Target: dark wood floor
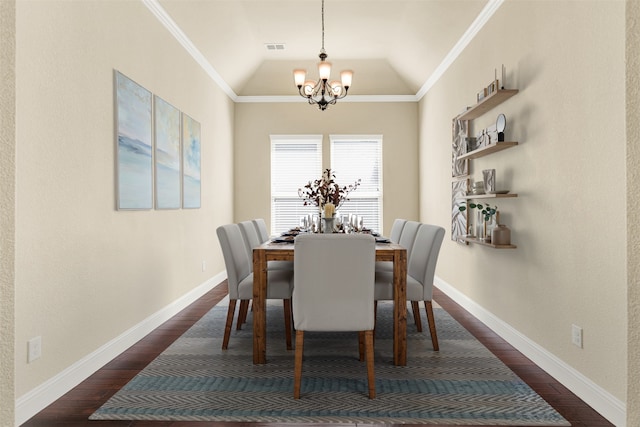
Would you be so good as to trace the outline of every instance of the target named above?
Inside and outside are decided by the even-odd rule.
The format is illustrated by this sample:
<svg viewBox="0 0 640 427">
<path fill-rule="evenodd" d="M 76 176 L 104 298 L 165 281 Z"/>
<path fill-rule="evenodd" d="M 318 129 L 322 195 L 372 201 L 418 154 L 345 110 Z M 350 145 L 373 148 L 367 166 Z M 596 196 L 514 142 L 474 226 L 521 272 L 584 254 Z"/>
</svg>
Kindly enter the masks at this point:
<svg viewBox="0 0 640 427">
<path fill-rule="evenodd" d="M 22 427 L 52 427 L 56 426 L 75 427 L 84 426 L 95 427 L 99 426 L 120 427 L 194 427 L 205 426 L 228 427 L 239 427 L 244 424 L 250 424 L 253 426 L 276 427 L 278 424 L 188 422 L 136 421 L 89 421 L 88 417 L 191 326 L 228 294 L 225 281 L 182 311 L 76 387 L 26 422 Z M 441 292 L 434 289 L 434 299 L 439 304 L 548 402 L 574 426 L 613 426 L 609 422 L 516 350 Z"/>
</svg>

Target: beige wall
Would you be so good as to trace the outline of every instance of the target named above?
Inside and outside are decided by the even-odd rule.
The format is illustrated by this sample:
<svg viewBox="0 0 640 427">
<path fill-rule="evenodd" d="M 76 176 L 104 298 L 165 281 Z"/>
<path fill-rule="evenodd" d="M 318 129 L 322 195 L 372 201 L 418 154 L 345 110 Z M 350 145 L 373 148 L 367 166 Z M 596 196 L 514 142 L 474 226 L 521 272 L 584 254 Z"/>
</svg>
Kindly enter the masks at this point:
<svg viewBox="0 0 640 427">
<path fill-rule="evenodd" d="M 14 266 L 15 244 L 15 83 L 15 1 L 0 1 L 0 397 L 0 425 L 7 426 L 14 424 L 14 350 L 15 346 L 14 335 L 14 283 L 15 275 Z"/>
<path fill-rule="evenodd" d="M 627 75 L 627 111 L 626 115 L 627 123 L 627 195 L 628 199 L 627 208 L 627 235 L 636 237 L 629 240 L 627 244 L 628 258 L 628 299 L 627 303 L 629 332 L 628 333 L 628 351 L 627 426 L 633 426 L 640 425 L 640 275 L 640 247 L 636 238 L 640 235 L 640 171 L 638 167 L 640 163 L 640 148 L 638 144 L 640 137 L 640 2 L 636 0 L 627 1 L 626 45 Z"/>
<path fill-rule="evenodd" d="M 384 208 L 383 213 L 384 231 L 389 231 L 394 218 L 418 219 L 417 107 L 416 103 L 385 103 L 371 104 L 340 102 L 325 111 L 319 111 L 317 107 L 302 103 L 286 104 L 236 104 L 235 153 L 235 191 L 234 208 L 236 222 L 262 216 L 270 225 L 270 134 L 323 134 L 324 167 L 329 167 L 329 134 L 348 134 L 352 135 L 383 134 L 383 187 Z"/>
<path fill-rule="evenodd" d="M 4 31 L 14 3 L 0 0 L 2 96 L 1 216 L 3 255 L 1 262 L 2 319 L 10 317 L 13 306 L 4 299 L 15 291 L 15 396 L 20 397 L 224 269 L 215 234 L 217 224 L 262 216 L 269 222 L 269 134 L 324 134 L 326 147 L 329 134 L 380 134 L 384 135 L 385 231 L 397 216 L 450 226 L 450 164 L 451 118 L 474 101 L 476 91 L 491 80 L 494 68 L 506 64 L 509 84 L 522 92 L 476 122 L 485 127 L 501 111 L 507 115 L 508 136 L 521 142 L 519 147 L 474 162 L 475 178 L 483 168 L 496 167 L 500 185 L 518 192 L 521 197 L 497 203 L 519 249 L 502 251 L 444 241 L 437 275 L 624 403 L 628 394 L 629 425 L 639 424 L 637 330 L 626 327 L 637 323 L 638 246 L 627 239 L 625 211 L 629 213 L 629 235 L 637 235 L 637 138 L 638 132 L 637 77 L 637 62 L 628 64 L 627 145 L 625 141 L 624 1 L 506 2 L 420 104 L 380 104 L 340 103 L 324 112 L 303 104 L 235 104 L 230 102 L 140 2 L 21 1 L 17 3 L 16 161 L 15 259 L 3 257 L 13 249 L 6 243 L 13 225 L 12 125 L 4 123 L 13 111 L 10 82 L 12 49 Z M 203 207 L 199 210 L 116 212 L 114 199 L 113 69 L 117 69 L 201 122 L 203 143 Z M 638 58 L 638 2 L 628 0 L 627 55 Z M 26 364 L 26 340 L 42 335 L 44 356 L 32 364 Z M 0 388 L 11 389 L 14 379 L 3 342 Z M 571 323 L 584 327 L 584 350 L 570 344 Z M 3 400 L 0 424 L 9 426 L 14 409 Z M 207 272 L 201 272 L 201 260 L 207 261 Z M 2 329 L 2 339 L 13 341 Z"/>
<path fill-rule="evenodd" d="M 507 139 L 521 142 L 519 146 L 473 162 L 473 178 L 481 180 L 481 169 L 496 168 L 498 186 L 520 194 L 518 198 L 496 201 L 503 220 L 512 230 L 516 250 L 495 250 L 483 247 L 459 245 L 445 238 L 437 271 L 437 276 L 621 401 L 626 402 L 627 327 L 626 300 L 627 285 L 625 163 L 625 134 L 624 1 L 511 1 L 504 4 L 420 104 L 420 191 L 421 220 L 443 224 L 450 230 L 450 163 L 451 119 L 467 105 L 474 104 L 476 91 L 488 84 L 503 63 L 507 70 L 507 87 L 520 89 L 520 93 L 476 121 L 476 130 L 487 126 L 500 112 L 507 115 Z M 584 328 L 583 350 L 571 344 L 571 324 Z"/>
<path fill-rule="evenodd" d="M 16 397 L 20 397 L 224 270 L 223 262 L 215 234 L 215 226 L 232 220 L 232 174 L 233 104 L 140 1 L 18 1 L 17 6 L 17 110 L 17 169 L 15 352 Z M 202 149 L 202 208 L 190 210 L 115 211 L 113 75 L 115 68 L 201 123 Z M 42 336 L 42 357 L 27 365 L 27 339 Z M 202 272 L 202 260 L 207 262 L 207 270 Z"/>
</svg>

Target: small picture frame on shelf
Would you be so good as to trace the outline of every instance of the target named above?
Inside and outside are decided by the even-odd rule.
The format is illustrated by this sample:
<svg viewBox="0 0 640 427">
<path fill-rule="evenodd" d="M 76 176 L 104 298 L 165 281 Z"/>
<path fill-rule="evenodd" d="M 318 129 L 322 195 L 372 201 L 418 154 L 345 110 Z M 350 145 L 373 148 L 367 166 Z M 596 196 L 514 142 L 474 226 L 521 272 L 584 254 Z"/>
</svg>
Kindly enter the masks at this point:
<svg viewBox="0 0 640 427">
<path fill-rule="evenodd" d="M 498 83 L 499 83 L 498 80 L 494 80 L 487 86 L 486 91 L 487 96 L 492 94 L 497 91 L 499 86 Z"/>
<path fill-rule="evenodd" d="M 487 92 L 487 88 L 483 88 L 482 90 L 477 93 L 477 102 L 479 102 L 483 100 L 488 94 Z"/>
</svg>

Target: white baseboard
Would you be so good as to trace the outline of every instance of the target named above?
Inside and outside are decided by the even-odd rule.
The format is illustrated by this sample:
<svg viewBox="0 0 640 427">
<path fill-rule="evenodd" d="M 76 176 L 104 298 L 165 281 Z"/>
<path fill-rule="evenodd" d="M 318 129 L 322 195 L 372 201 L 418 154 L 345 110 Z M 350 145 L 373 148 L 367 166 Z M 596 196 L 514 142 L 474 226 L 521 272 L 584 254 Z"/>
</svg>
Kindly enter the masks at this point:
<svg viewBox="0 0 640 427">
<path fill-rule="evenodd" d="M 434 280 L 435 286 L 496 333 L 502 338 L 544 370 L 613 424 L 619 427 L 626 427 L 626 404 L 615 397 L 573 368 L 522 334 L 437 276 Z"/>
<path fill-rule="evenodd" d="M 47 406 L 62 396 L 155 329 L 202 296 L 226 278 L 226 272 L 222 271 L 180 298 L 115 338 L 45 382 L 17 399 L 15 409 L 16 427 L 28 420 Z"/>
</svg>

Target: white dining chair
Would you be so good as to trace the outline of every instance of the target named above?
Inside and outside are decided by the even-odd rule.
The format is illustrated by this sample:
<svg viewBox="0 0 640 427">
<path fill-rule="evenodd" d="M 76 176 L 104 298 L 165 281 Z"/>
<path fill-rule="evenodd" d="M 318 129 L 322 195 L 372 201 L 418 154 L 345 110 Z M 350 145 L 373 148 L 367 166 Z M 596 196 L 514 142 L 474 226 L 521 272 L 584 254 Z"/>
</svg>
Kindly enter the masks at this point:
<svg viewBox="0 0 640 427">
<path fill-rule="evenodd" d="M 370 235 L 323 234 L 298 235 L 295 241 L 294 276 L 294 286 L 292 299 L 294 324 L 296 331 L 296 343 L 294 369 L 294 399 L 300 398 L 301 387 L 304 341 L 304 332 L 309 331 L 358 331 L 360 360 L 366 359 L 369 398 L 374 399 L 376 394 L 375 383 L 373 345 L 374 307 L 375 238 Z"/>
<path fill-rule="evenodd" d="M 222 251 L 226 269 L 229 295 L 229 306 L 225 326 L 222 348 L 227 350 L 237 301 L 241 301 L 236 328 L 240 329 L 243 322 L 246 318 L 249 302 L 253 297 L 253 284 L 252 261 L 248 254 L 249 252 L 239 224 L 228 224 L 218 227 L 216 231 Z M 283 299 L 285 331 L 287 349 L 292 349 L 291 330 L 291 323 L 292 271 L 279 270 L 277 271 L 269 271 L 267 277 L 267 299 Z"/>
<path fill-rule="evenodd" d="M 407 268 L 406 290 L 407 300 L 410 301 L 417 330 L 422 332 L 419 307 L 419 301 L 424 302 L 433 348 L 438 351 L 439 347 L 432 304 L 433 282 L 437 260 L 445 232 L 444 228 L 428 224 L 421 224 L 417 230 L 415 239 L 408 257 Z M 375 285 L 375 300 L 393 300 L 393 272 L 376 272 Z"/>
</svg>

